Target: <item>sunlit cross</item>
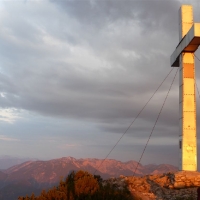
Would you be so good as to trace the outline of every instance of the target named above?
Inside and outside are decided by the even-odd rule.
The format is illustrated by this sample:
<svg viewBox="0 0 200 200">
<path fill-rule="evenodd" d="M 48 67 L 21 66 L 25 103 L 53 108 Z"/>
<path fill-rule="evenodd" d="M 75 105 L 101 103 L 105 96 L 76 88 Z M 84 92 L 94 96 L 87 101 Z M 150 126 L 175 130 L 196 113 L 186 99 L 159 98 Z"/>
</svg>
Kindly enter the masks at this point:
<svg viewBox="0 0 200 200">
<path fill-rule="evenodd" d="M 197 171 L 197 148 L 196 125 L 196 108 L 195 85 L 195 62 L 194 53 L 197 49 L 200 44 L 200 23 L 193 23 L 193 9 L 191 5 L 182 5 L 179 11 L 179 38 L 180 42 L 171 56 L 171 67 L 179 67 L 179 143 L 180 155 L 179 170 L 188 171 Z"/>
</svg>

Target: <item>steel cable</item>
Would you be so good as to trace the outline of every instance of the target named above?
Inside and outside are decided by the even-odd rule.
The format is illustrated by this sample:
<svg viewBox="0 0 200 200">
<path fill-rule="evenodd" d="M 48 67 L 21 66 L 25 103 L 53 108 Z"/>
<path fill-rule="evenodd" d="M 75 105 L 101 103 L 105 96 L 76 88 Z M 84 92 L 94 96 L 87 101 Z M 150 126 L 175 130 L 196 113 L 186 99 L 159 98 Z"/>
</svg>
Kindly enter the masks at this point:
<svg viewBox="0 0 200 200">
<path fill-rule="evenodd" d="M 133 176 L 134 176 L 139 165 L 143 156 L 147 146 L 149 142 L 153 132 L 155 128 L 159 118 L 163 109 L 168 96 L 170 91 L 173 84 L 179 68 L 178 68 L 173 79 L 169 89 L 163 103 L 159 113 L 155 122 L 152 130 L 150 134 L 146 144 L 144 148 L 140 158 L 135 169 Z"/>
<path fill-rule="evenodd" d="M 152 95 L 142 108 L 131 123 L 125 131 L 118 140 L 106 156 L 102 161 L 100 164 L 95 170 L 93 174 L 95 174 L 97 171 L 108 157 L 120 141 L 130 128 L 132 125 L 142 112 L 153 97 L 159 89 L 170 74 L 174 68 L 173 67 L 170 71 L 158 87 L 154 92 Z"/>
</svg>

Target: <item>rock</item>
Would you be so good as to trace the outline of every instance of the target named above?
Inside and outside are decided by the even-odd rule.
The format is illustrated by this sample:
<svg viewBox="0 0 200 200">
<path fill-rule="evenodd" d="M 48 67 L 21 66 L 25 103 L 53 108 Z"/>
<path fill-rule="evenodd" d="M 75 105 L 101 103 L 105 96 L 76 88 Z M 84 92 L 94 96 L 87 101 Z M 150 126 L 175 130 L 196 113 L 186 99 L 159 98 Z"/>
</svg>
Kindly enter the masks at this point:
<svg viewBox="0 0 200 200">
<path fill-rule="evenodd" d="M 142 195 L 140 197 L 141 199 L 145 199 L 154 200 L 173 200 L 177 198 L 183 199 L 192 197 L 192 198 L 196 199 L 197 195 L 197 187 L 200 186 L 200 180 L 199 182 L 200 173 L 198 172 L 187 172 L 182 172 L 170 173 L 158 175 L 147 175 L 143 177 L 126 177 L 124 178 L 128 183 L 129 188 L 131 192 L 137 192 Z"/>
<path fill-rule="evenodd" d="M 174 188 L 179 189 L 184 188 L 186 186 L 185 182 L 181 181 L 182 182 L 175 182 L 174 184 Z"/>
<path fill-rule="evenodd" d="M 172 185 L 169 185 L 169 189 L 174 189 L 174 185 L 170 184 Z"/>
</svg>

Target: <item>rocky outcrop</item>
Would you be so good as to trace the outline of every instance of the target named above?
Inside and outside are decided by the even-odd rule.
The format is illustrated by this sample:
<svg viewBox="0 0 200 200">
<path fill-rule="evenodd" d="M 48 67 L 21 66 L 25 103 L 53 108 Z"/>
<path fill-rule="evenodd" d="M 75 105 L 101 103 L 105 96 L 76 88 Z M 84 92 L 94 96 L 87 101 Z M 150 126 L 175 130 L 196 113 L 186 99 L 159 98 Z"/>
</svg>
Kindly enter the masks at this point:
<svg viewBox="0 0 200 200">
<path fill-rule="evenodd" d="M 189 187 L 199 187 L 200 185 L 200 173 L 198 172 L 191 172 L 181 171 L 176 173 L 172 174 L 174 173 L 168 175 L 170 179 L 173 184 L 174 188 L 178 189 Z"/>
<path fill-rule="evenodd" d="M 126 177 L 125 180 L 127 181 L 129 189 L 133 194 L 138 196 L 142 198 L 140 199 L 148 199 L 146 200 L 153 199 L 151 200 L 156 199 L 156 197 L 152 190 L 151 185 L 153 185 L 148 182 L 148 176 L 143 176 L 145 177 Z"/>
<path fill-rule="evenodd" d="M 141 177 L 124 177 L 124 178 L 128 183 L 129 189 L 133 194 L 137 194 L 141 199 L 148 200 L 166 200 L 185 199 L 193 197 L 193 199 L 197 199 L 197 189 L 200 185 L 200 173 L 198 172 L 191 172 L 181 171 L 183 172 L 169 173 L 168 173 L 160 175 L 149 175 Z"/>
</svg>

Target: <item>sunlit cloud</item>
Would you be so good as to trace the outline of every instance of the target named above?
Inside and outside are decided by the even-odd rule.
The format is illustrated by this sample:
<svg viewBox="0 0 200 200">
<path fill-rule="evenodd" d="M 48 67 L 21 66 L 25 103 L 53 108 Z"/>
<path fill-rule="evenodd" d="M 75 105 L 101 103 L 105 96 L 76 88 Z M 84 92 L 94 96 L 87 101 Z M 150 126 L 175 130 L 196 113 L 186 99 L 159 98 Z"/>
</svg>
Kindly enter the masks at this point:
<svg viewBox="0 0 200 200">
<path fill-rule="evenodd" d="M 19 114 L 16 109 L 0 109 L 0 121 L 2 121 L 10 123 L 14 123 L 17 119 L 21 118 L 19 115 Z"/>
<path fill-rule="evenodd" d="M 6 96 L 6 94 L 2 92 L 0 92 L 0 96 L 3 98 L 7 97 Z"/>
</svg>

